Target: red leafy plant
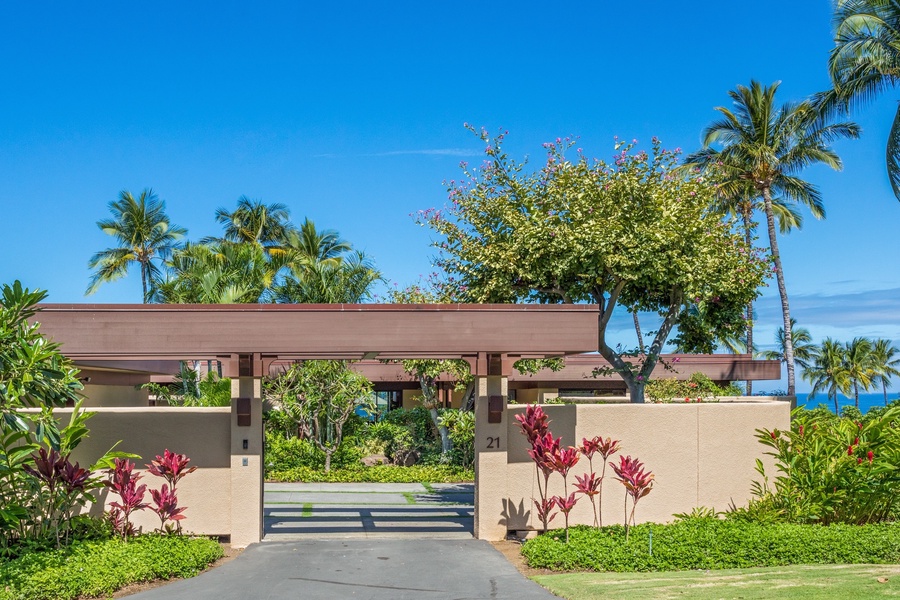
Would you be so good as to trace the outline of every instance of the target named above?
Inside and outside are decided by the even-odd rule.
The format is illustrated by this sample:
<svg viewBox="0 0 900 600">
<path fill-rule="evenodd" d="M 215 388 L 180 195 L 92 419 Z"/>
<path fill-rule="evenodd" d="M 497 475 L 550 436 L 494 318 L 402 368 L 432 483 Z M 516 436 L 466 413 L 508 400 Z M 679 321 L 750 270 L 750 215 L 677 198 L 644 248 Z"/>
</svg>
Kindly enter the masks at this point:
<svg viewBox="0 0 900 600">
<path fill-rule="evenodd" d="M 573 447 L 569 447 L 565 449 L 558 449 L 553 457 L 553 467 L 555 471 L 562 475 L 564 484 L 563 493 L 565 494 L 568 489 L 567 475 L 570 470 L 579 461 L 579 450 Z M 565 529 L 566 541 L 568 544 L 569 538 L 569 513 L 575 505 L 577 501 L 574 491 L 566 498 L 556 495 L 552 499 L 563 514 L 565 518 Z"/>
<path fill-rule="evenodd" d="M 109 479 L 105 484 L 113 493 L 119 496 L 122 502 L 110 502 L 109 519 L 115 531 L 126 540 L 139 532 L 130 521 L 131 513 L 150 507 L 162 521 L 158 531 L 172 533 L 181 531 L 180 523 L 185 517 L 183 513 L 187 507 L 179 507 L 176 492 L 176 485 L 182 478 L 196 470 L 196 467 L 187 467 L 190 460 L 186 455 L 174 453 L 166 449 L 162 456 L 157 455 L 147 466 L 149 473 L 167 480 L 160 489 L 151 489 L 150 493 L 153 505 L 143 502 L 147 488 L 146 484 L 136 485 L 143 475 L 133 473 L 134 463 L 126 459 L 115 459 L 114 468 L 108 471 Z M 168 521 L 174 522 L 175 527 L 167 526 Z"/>
<path fill-rule="evenodd" d="M 35 525 L 39 530 L 37 534 L 42 536 L 52 528 L 59 548 L 63 532 L 67 541 L 76 506 L 83 506 L 92 500 L 87 491 L 92 473 L 87 469 L 81 468 L 79 464 L 71 462 L 68 454 L 60 454 L 57 450 L 41 448 L 30 456 L 35 466 L 24 464 L 23 470 L 40 482 L 40 491 L 35 498 L 36 508 L 40 516 Z"/>
<path fill-rule="evenodd" d="M 151 494 L 154 504 L 152 508 L 161 520 L 161 531 L 173 532 L 166 525 L 166 521 L 174 521 L 176 532 L 181 530 L 180 521 L 186 517 L 182 514 L 188 507 L 177 507 L 176 485 L 182 478 L 196 470 L 197 466 L 187 467 L 190 460 L 186 455 L 174 453 L 165 448 L 163 456 L 157 455 L 153 461 L 147 465 L 148 470 L 155 475 L 163 478 L 169 483 L 163 485 L 160 490 L 151 490 Z"/>
<path fill-rule="evenodd" d="M 134 463 L 127 459 L 115 458 L 114 463 L 114 468 L 108 471 L 109 479 L 105 484 L 111 492 L 119 496 L 121 502 L 114 501 L 110 503 L 109 519 L 115 531 L 125 540 L 139 532 L 130 521 L 130 517 L 133 512 L 142 510 L 148 506 L 143 500 L 146 489 L 146 484 L 136 485 L 143 475 L 133 473 Z"/>
<path fill-rule="evenodd" d="M 554 457 L 559 448 L 560 438 L 554 439 L 549 430 L 549 418 L 539 405 L 528 405 L 524 413 L 515 415 L 522 433 L 526 436 L 531 447 L 528 453 L 535 465 L 538 476 L 538 489 L 540 500 L 533 499 L 540 520 L 543 526 L 543 531 L 547 532 L 549 522 L 556 516 L 552 511 L 555 504 L 552 499 L 548 497 L 548 489 L 549 479 L 554 470 L 555 461 Z M 541 483 L 540 476 L 543 476 L 543 487 Z"/>
<path fill-rule="evenodd" d="M 626 487 L 625 504 L 625 532 L 627 541 L 629 533 L 629 525 L 634 523 L 636 505 L 640 499 L 649 494 L 653 486 L 654 475 L 650 471 L 645 471 L 643 463 L 639 460 L 630 456 L 625 457 L 621 456 L 619 464 L 609 463 L 616 474 L 616 479 Z M 628 496 L 632 497 L 632 508 L 629 516 L 628 510 Z"/>
<path fill-rule="evenodd" d="M 618 452 L 620 448 L 620 441 L 608 437 L 604 439 L 600 435 L 590 439 L 584 438 L 580 450 L 588 459 L 591 473 L 583 475 L 585 481 L 579 480 L 579 491 L 590 498 L 595 513 L 594 526 L 602 527 L 602 484 L 605 477 L 607 462 L 611 456 Z M 592 463 L 593 454 L 599 454 L 602 459 L 603 468 L 598 479 L 595 474 Z M 589 474 L 591 485 L 586 484 Z M 595 496 L 597 501 L 593 501 Z"/>
</svg>

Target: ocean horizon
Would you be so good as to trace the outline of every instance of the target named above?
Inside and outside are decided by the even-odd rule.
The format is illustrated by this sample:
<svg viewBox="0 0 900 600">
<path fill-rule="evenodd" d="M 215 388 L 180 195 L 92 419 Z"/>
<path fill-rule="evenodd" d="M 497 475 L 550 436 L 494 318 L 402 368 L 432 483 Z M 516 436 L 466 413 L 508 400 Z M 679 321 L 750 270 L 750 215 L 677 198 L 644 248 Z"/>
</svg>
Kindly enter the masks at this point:
<svg viewBox="0 0 900 600">
<path fill-rule="evenodd" d="M 797 405 L 812 409 L 820 405 L 824 405 L 834 412 L 834 402 L 830 400 L 825 393 L 819 393 L 812 399 L 808 398 L 808 392 L 797 392 Z M 865 414 L 871 407 L 883 407 L 885 404 L 883 392 L 867 392 L 859 394 L 859 410 Z M 855 402 L 853 397 L 838 395 L 838 402 L 841 409 L 846 406 L 854 406 Z M 900 394 L 895 390 L 888 389 L 888 403 L 900 399 Z"/>
</svg>

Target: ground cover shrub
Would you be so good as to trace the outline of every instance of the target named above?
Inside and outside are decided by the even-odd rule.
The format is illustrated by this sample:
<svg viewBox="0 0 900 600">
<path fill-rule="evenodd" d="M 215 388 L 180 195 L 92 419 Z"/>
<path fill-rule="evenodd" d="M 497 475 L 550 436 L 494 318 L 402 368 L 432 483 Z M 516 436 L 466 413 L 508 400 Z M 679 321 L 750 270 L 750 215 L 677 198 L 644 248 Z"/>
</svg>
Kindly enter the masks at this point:
<svg viewBox="0 0 900 600">
<path fill-rule="evenodd" d="M 688 380 L 679 380 L 674 377 L 666 379 L 654 379 L 647 382 L 645 390 L 646 394 L 651 401 L 656 403 L 709 401 L 720 396 L 738 396 L 743 395 L 743 389 L 733 383 L 727 386 L 719 386 L 703 373 L 693 373 Z"/>
<path fill-rule="evenodd" d="M 790 430 L 757 430 L 757 439 L 771 450 L 767 453 L 775 458 L 777 474 L 770 478 L 761 462 L 757 460 L 757 470 L 763 478 L 753 485 L 754 497 L 747 508 L 733 510 L 729 518 L 749 518 L 801 523 L 842 523 L 861 524 L 882 521 L 891 517 L 900 488 L 900 478 L 897 474 L 900 466 L 900 407 L 892 407 L 862 421 L 839 417 L 827 411 L 798 409 L 794 412 Z"/>
<path fill-rule="evenodd" d="M 453 446 L 451 453 L 451 463 L 467 468 L 473 467 L 475 455 L 474 441 L 475 433 L 475 417 L 474 412 L 457 410 L 443 410 L 440 416 L 440 421 L 443 426 L 447 427 Z"/>
<path fill-rule="evenodd" d="M 315 470 L 324 469 L 326 456 L 316 445 L 309 440 L 299 439 L 295 437 L 287 438 L 267 431 L 265 438 L 265 460 L 267 476 L 269 472 L 282 471 L 299 468 L 305 468 Z M 340 469 L 358 463 L 364 454 L 355 444 L 343 443 L 332 456 L 332 468 Z"/>
<path fill-rule="evenodd" d="M 267 481 L 290 482 L 314 482 L 347 483 L 376 482 L 389 483 L 453 483 L 474 481 L 474 470 L 450 465 L 415 465 L 407 467 L 391 465 L 377 465 L 369 467 L 360 465 L 337 469 L 333 468 L 330 472 L 302 467 L 279 471 L 267 471 L 266 475 Z"/>
<path fill-rule="evenodd" d="M 900 523 L 883 523 L 860 526 L 840 524 L 829 525 L 767 524 L 699 517 L 662 525 L 648 523 L 632 526 L 630 538 L 626 540 L 623 526 L 616 525 L 599 528 L 579 526 L 570 529 L 568 544 L 563 531 L 558 530 L 543 534 L 525 543 L 521 552 L 531 567 L 556 570 L 631 571 L 665 571 L 761 567 L 800 564 L 900 563 Z"/>
<path fill-rule="evenodd" d="M 180 536 L 147 535 L 138 537 L 127 543 L 117 538 L 98 540 L 78 540 L 63 548 L 31 553 L 15 559 L 0 562 L 0 600 L 63 600 L 108 595 L 129 584 L 154 580 L 194 576 L 223 555 L 219 542 L 205 538 L 192 538 Z"/>
</svg>

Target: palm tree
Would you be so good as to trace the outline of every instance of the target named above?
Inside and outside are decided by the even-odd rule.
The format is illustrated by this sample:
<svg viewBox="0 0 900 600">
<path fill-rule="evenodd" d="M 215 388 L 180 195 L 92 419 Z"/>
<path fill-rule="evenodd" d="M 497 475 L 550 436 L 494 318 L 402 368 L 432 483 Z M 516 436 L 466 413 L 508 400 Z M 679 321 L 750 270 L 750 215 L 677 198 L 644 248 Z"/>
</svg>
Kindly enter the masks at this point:
<svg viewBox="0 0 900 600">
<path fill-rule="evenodd" d="M 225 241 L 237 243 L 251 243 L 261 245 L 269 252 L 278 252 L 294 227 L 290 223 L 290 214 L 286 205 L 279 203 L 265 204 L 257 200 L 252 200 L 245 196 L 240 196 L 236 210 L 230 211 L 224 208 L 216 209 L 215 220 L 226 228 L 222 240 L 204 239 L 204 243 L 215 241 Z"/>
<path fill-rule="evenodd" d="M 157 283 L 154 300 L 165 303 L 199 303 L 206 304 L 259 303 L 268 299 L 278 273 L 283 265 L 280 258 L 269 257 L 260 245 L 245 243 L 221 242 L 217 244 L 189 244 L 174 253 L 166 265 L 168 270 L 166 279 Z"/>
<path fill-rule="evenodd" d="M 755 211 L 762 207 L 753 187 L 746 184 L 736 195 L 728 197 L 720 196 L 717 203 L 711 208 L 725 216 L 739 218 L 744 232 L 745 242 L 748 248 L 753 246 L 756 223 L 753 217 Z M 795 208 L 778 197 L 774 197 L 772 205 L 779 227 L 780 233 L 787 234 L 793 229 L 802 227 L 802 216 Z M 746 337 L 740 344 L 738 340 L 732 340 L 723 341 L 725 346 L 733 353 L 751 352 L 754 347 L 753 337 L 754 319 L 753 299 L 747 304 L 745 317 L 746 325 Z M 752 395 L 752 380 L 745 380 L 746 395 Z M 821 218 L 820 206 L 810 207 L 816 218 Z"/>
<path fill-rule="evenodd" d="M 836 46 L 831 52 L 828 64 L 834 90 L 819 96 L 826 107 L 845 113 L 853 104 L 869 102 L 882 92 L 891 88 L 900 80 L 900 3 L 890 0 L 837 0 L 834 17 Z M 900 106 L 897 108 L 888 139 L 886 154 L 888 175 L 895 195 L 900 200 Z"/>
<path fill-rule="evenodd" d="M 809 207 L 814 215 L 824 215 L 820 193 L 816 187 L 796 176 L 805 167 L 819 162 L 836 169 L 843 167 L 841 161 L 828 144 L 841 137 L 858 137 L 859 127 L 851 123 L 825 124 L 812 101 L 789 103 L 779 107 L 774 102 L 779 82 L 767 87 L 753 80 L 750 87 L 740 86 L 729 92 L 734 104 L 734 111 L 724 107 L 716 107 L 723 117 L 706 128 L 703 133 L 703 149 L 686 158 L 686 164 L 719 169 L 725 178 L 720 187 L 721 195 L 726 198 L 738 197 L 749 188 L 763 201 L 769 241 L 782 307 L 789 395 L 795 394 L 794 352 L 790 328 L 790 311 L 776 235 L 774 197 L 780 196 L 787 202 L 803 204 Z M 710 148 L 714 144 L 721 145 L 721 150 Z"/>
<path fill-rule="evenodd" d="M 187 233 L 186 229 L 172 224 L 165 212 L 165 204 L 148 187 L 135 199 L 130 191 L 124 190 L 120 192 L 119 199 L 108 204 L 113 218 L 96 222 L 100 229 L 117 240 L 119 246 L 98 252 L 89 260 L 89 269 L 95 269 L 85 295 L 91 295 L 97 290 L 100 284 L 118 279 L 127 274 L 129 266 L 135 263 L 140 265 L 144 304 L 149 301 L 152 291 L 152 283 L 161 275 L 154 261 L 165 259 Z"/>
<path fill-rule="evenodd" d="M 817 348 L 812 342 L 812 337 L 808 329 L 796 327 L 796 320 L 791 317 L 791 329 L 794 354 L 794 358 L 797 365 L 804 369 L 808 369 L 810 362 L 814 358 Z M 771 360 L 785 361 L 785 337 L 783 328 L 778 328 L 776 332 L 776 343 L 778 350 L 771 350 L 760 352 L 759 356 L 764 359 Z"/>
<path fill-rule="evenodd" d="M 891 385 L 891 377 L 900 375 L 900 351 L 897 347 L 893 346 L 891 340 L 883 339 L 876 339 L 873 345 L 871 355 L 873 364 L 876 374 L 874 383 L 880 383 L 883 390 L 885 406 L 888 402 L 888 397 L 887 390 Z"/>
<path fill-rule="evenodd" d="M 306 218 L 299 229 L 288 232 L 285 241 L 285 252 L 287 256 L 287 260 L 295 274 L 307 266 L 319 263 L 339 264 L 343 256 L 352 250 L 351 244 L 342 239 L 337 231 L 329 229 L 319 231 L 313 222 Z"/>
<path fill-rule="evenodd" d="M 381 273 L 376 269 L 373 261 L 362 252 L 358 251 L 335 262 L 324 261 L 310 264 L 302 270 L 293 273 L 274 289 L 275 301 L 281 303 L 359 303 L 371 298 L 371 287 L 382 278 Z"/>
<path fill-rule="evenodd" d="M 855 407 L 859 409 L 859 389 L 861 385 L 865 391 L 872 386 L 876 373 L 873 367 L 872 352 L 872 342 L 866 338 L 858 337 L 845 344 L 844 361 L 844 368 L 854 393 Z"/>
<path fill-rule="evenodd" d="M 849 395 L 851 384 L 845 368 L 845 345 L 830 338 L 826 338 L 820 347 L 816 348 L 810 366 L 803 371 L 803 377 L 813 385 L 809 395 L 810 399 L 814 398 L 819 391 L 826 390 L 828 398 L 834 402 L 835 413 L 840 415 L 838 399 L 838 393 L 843 393 Z"/>
</svg>

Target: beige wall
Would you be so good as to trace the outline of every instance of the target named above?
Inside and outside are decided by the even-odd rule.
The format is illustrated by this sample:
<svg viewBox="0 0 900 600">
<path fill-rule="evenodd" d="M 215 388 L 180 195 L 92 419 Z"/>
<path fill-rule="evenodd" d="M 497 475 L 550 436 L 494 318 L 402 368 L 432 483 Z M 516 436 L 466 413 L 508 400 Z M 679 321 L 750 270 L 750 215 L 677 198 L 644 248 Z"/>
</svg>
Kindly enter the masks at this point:
<svg viewBox="0 0 900 600">
<path fill-rule="evenodd" d="M 95 415 L 86 422 L 90 432 L 73 453 L 73 458 L 83 466 L 88 466 L 115 445 L 117 450 L 137 454 L 142 458 L 132 460 L 145 477 L 139 482 L 158 489 L 165 481 L 147 472 L 145 465 L 166 449 L 187 455 L 198 469 L 179 482 L 177 490 L 179 505 L 187 507 L 182 525 L 185 531 L 199 534 L 230 537 L 232 545 L 241 547 L 260 540 L 261 529 L 262 425 L 260 403 L 255 400 L 251 427 L 236 427 L 236 412 L 230 407 L 197 408 L 177 407 L 102 407 L 88 409 Z M 132 520 L 146 531 L 159 527 L 159 520 L 150 509 L 135 513 Z M 57 409 L 53 411 L 63 424 L 68 422 L 73 409 Z M 100 497 L 106 506 L 118 498 L 103 490 Z M 243 449 L 243 439 L 248 439 L 248 449 Z M 92 512 L 99 513 L 99 505 L 94 505 Z M 148 490 L 145 501 L 152 501 Z M 248 458 L 247 466 L 243 466 L 243 458 Z"/>
<path fill-rule="evenodd" d="M 86 384 L 82 393 L 85 397 L 83 403 L 84 407 L 145 407 L 149 405 L 149 392 L 145 389 L 137 389 L 132 385 L 102 385 Z"/>
<path fill-rule="evenodd" d="M 775 402 L 617 405 L 552 405 L 543 407 L 551 419 L 550 431 L 566 445 L 579 445 L 583 438 L 599 435 L 622 440 L 622 454 L 639 458 L 656 477 L 653 491 L 639 502 L 636 521 L 670 522 L 674 513 L 688 512 L 699 505 L 725 511 L 730 501 L 740 506 L 749 500 L 751 482 L 756 479 L 755 460 L 759 457 L 771 469 L 771 459 L 763 455 L 764 447 L 753 437 L 756 428 L 789 428 L 791 402 Z M 532 497 L 538 496 L 535 468 L 527 454 L 528 444 L 512 416 L 525 410 L 525 406 L 511 406 L 504 414 L 503 432 L 509 443 L 500 445 L 507 464 L 505 475 L 495 463 L 498 453 L 484 450 L 486 430 L 479 430 L 476 445 L 479 454 L 487 454 L 490 464 L 479 456 L 477 463 L 483 471 L 476 476 L 480 488 L 489 482 L 491 489 L 489 496 L 479 490 L 477 535 L 486 539 L 501 539 L 508 530 L 536 529 L 541 526 L 533 510 Z M 622 523 L 624 518 L 624 487 L 612 478 L 609 467 L 603 493 L 603 524 Z M 570 524 L 593 524 L 591 503 L 583 497 L 570 515 Z M 568 494 L 574 490 L 575 476 L 590 471 L 588 461 L 583 457 L 570 473 Z M 550 495 L 563 495 L 563 478 L 555 473 L 550 479 Z M 595 456 L 594 468 L 598 475 L 603 466 Z M 552 526 L 562 526 L 562 515 L 558 515 Z M 483 469 L 489 466 L 492 472 L 488 475 Z"/>
</svg>

